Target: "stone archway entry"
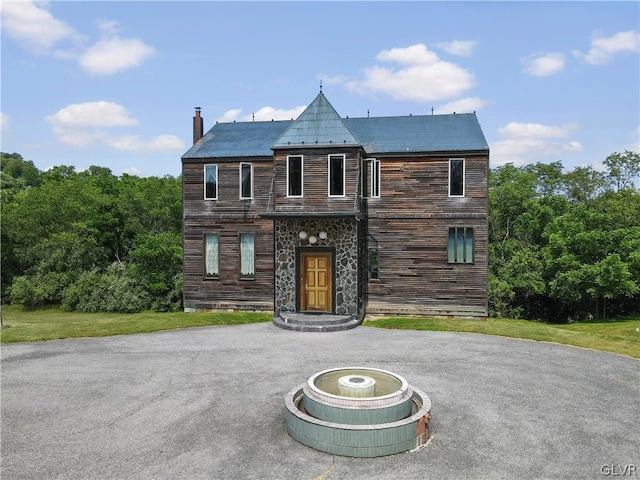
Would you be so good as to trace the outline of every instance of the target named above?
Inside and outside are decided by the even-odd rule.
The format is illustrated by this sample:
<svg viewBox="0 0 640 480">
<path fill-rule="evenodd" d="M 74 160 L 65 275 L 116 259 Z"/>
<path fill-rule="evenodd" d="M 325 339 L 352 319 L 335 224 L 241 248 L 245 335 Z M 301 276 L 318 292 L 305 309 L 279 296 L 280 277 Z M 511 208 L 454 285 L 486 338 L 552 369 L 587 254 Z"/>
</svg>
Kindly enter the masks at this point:
<svg viewBox="0 0 640 480">
<path fill-rule="evenodd" d="M 300 311 L 326 312 L 333 313 L 333 254 L 330 252 L 305 252 L 300 254 L 300 282 L 299 286 L 300 304 Z"/>
</svg>

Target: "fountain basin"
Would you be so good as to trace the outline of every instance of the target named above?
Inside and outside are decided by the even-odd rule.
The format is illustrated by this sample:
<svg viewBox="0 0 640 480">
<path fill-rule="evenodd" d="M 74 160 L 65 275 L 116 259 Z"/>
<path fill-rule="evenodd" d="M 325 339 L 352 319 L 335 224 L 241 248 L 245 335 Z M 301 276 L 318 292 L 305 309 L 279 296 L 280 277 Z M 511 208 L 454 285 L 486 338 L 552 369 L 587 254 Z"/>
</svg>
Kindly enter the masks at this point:
<svg viewBox="0 0 640 480">
<path fill-rule="evenodd" d="M 387 371 L 360 367 L 325 370 L 311 377 L 308 382 L 290 391 L 285 398 L 285 421 L 287 431 L 292 438 L 315 449 L 333 454 L 356 457 L 374 457 L 399 453 L 417 448 L 425 444 L 429 438 L 428 423 L 430 416 L 431 402 L 427 395 L 419 389 L 412 387 L 401 377 Z M 372 397 L 352 397 L 339 394 L 338 380 L 346 376 L 374 378 L 375 390 Z"/>
</svg>

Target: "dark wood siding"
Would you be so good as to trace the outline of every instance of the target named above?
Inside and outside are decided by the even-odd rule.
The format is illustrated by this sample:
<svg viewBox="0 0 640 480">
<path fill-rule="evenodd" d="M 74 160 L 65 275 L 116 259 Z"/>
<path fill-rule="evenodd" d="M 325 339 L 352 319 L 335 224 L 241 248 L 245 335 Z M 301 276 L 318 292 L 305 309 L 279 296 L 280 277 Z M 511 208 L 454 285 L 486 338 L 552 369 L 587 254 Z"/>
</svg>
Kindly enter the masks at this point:
<svg viewBox="0 0 640 480">
<path fill-rule="evenodd" d="M 260 214 L 266 212 L 273 169 L 271 160 L 266 161 L 242 160 L 253 164 L 253 200 L 240 200 L 239 181 L 240 160 L 232 162 L 208 161 L 200 163 L 183 163 L 184 255 L 184 301 L 186 310 L 241 309 L 272 310 L 273 301 L 273 220 L 262 220 Z M 239 233 L 255 233 L 255 279 L 242 281 L 239 277 Z M 220 272 L 219 279 L 204 279 L 204 236 L 206 232 L 219 234 L 219 258 Z M 218 200 L 204 200 L 204 164 L 218 164 Z"/>
<path fill-rule="evenodd" d="M 359 163 L 359 150 L 354 148 L 346 149 L 322 148 L 324 149 L 293 150 L 289 151 L 281 150 L 277 151 L 275 158 L 276 181 L 275 186 L 277 212 L 292 212 L 297 211 L 320 212 L 351 211 L 357 210 L 356 202 L 357 198 Z M 328 197 L 328 158 L 329 154 L 345 154 L 345 197 Z M 303 155 L 303 197 L 287 197 L 287 159 L 288 155 Z"/>
<path fill-rule="evenodd" d="M 486 274 L 487 246 L 486 242 L 487 234 L 486 221 L 482 219 L 435 219 L 398 218 L 394 219 L 369 219 L 369 232 L 378 246 L 379 280 L 369 280 L 369 297 L 368 312 L 373 313 L 426 314 L 486 317 L 486 298 L 487 278 Z M 455 226 L 474 227 L 474 264 L 447 264 L 447 247 L 448 229 Z"/>
<path fill-rule="evenodd" d="M 455 156 L 418 158 L 381 158 L 381 197 L 368 200 L 370 245 L 377 245 L 379 258 L 379 280 L 370 280 L 368 286 L 368 312 L 373 313 L 423 314 L 487 317 L 487 228 L 488 160 L 486 156 L 456 156 L 465 158 L 465 197 L 448 197 L 448 160 Z M 474 227 L 474 264 L 449 264 L 447 260 L 447 241 L 449 227 Z"/>
<path fill-rule="evenodd" d="M 488 161 L 486 156 L 472 156 L 456 155 L 455 158 L 465 158 L 465 197 L 448 197 L 448 171 L 450 157 L 380 158 L 381 166 L 380 186 L 381 190 L 381 197 L 368 200 L 368 209 L 371 217 L 379 216 L 392 217 L 398 215 L 406 216 L 461 215 L 487 215 Z"/>
</svg>

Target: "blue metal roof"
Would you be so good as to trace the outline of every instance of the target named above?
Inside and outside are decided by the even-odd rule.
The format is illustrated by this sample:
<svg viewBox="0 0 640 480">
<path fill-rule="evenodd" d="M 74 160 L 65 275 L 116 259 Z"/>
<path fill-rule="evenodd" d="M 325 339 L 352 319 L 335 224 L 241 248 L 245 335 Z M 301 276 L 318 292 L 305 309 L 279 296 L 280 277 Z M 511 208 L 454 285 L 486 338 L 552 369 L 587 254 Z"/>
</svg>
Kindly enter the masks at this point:
<svg viewBox="0 0 640 480">
<path fill-rule="evenodd" d="M 271 144 L 293 123 L 290 119 L 285 121 L 251 122 L 217 123 L 197 142 L 184 154 L 181 158 L 195 158 L 245 157 L 264 156 L 272 156 Z"/>
<path fill-rule="evenodd" d="M 344 120 L 357 137 L 368 154 L 396 153 L 409 152 L 428 152 L 478 150 L 489 150 L 488 145 L 475 114 L 449 114 L 445 115 L 437 115 L 355 118 L 348 118 Z"/>
<path fill-rule="evenodd" d="M 284 121 L 217 123 L 195 144 L 183 155 L 182 159 L 194 159 L 269 156 L 273 155 L 273 149 L 325 146 L 362 146 L 368 155 L 389 153 L 479 151 L 490 150 L 475 114 L 464 114 L 353 118 L 340 118 L 321 92 L 316 99 L 295 122 L 290 120 Z"/>
<path fill-rule="evenodd" d="M 286 131 L 272 144 L 272 149 L 315 146 L 359 146 L 360 143 L 321 91 L 314 100 Z"/>
</svg>

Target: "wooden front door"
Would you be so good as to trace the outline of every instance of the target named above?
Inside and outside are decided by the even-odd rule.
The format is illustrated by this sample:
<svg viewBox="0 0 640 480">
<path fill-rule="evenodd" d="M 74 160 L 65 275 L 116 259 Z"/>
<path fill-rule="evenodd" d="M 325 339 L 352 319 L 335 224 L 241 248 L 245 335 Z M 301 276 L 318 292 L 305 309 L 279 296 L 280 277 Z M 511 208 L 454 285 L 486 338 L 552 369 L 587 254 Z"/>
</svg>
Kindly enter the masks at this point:
<svg viewBox="0 0 640 480">
<path fill-rule="evenodd" d="M 309 252 L 307 253 L 301 253 L 300 264 L 301 275 L 299 292 L 300 296 L 300 310 L 305 311 L 333 312 L 333 291 L 332 253 L 328 252 Z"/>
</svg>

